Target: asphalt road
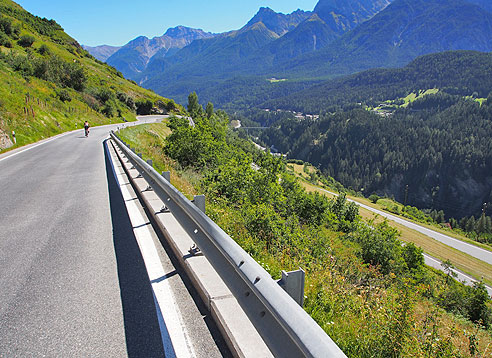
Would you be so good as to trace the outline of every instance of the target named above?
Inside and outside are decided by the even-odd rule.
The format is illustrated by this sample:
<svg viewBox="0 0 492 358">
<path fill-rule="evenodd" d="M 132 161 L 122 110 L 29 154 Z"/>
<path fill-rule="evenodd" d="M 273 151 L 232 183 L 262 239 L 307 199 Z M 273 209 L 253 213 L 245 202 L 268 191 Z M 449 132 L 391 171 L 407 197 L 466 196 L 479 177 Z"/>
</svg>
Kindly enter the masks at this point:
<svg viewBox="0 0 492 358">
<path fill-rule="evenodd" d="M 0 156 L 0 357 L 164 357 L 162 338 L 153 295 L 145 268 L 124 203 L 108 161 L 103 142 L 110 128 L 106 126 L 91 129 L 90 137 L 85 138 L 82 130 L 69 133 L 57 138 Z M 199 321 L 204 321 L 202 313 L 195 307 L 194 317 Z M 216 348 L 211 356 L 221 356 Z M 159 118 L 151 117 L 144 121 L 154 121 Z M 213 338 L 199 338 L 211 342 Z M 178 298 L 189 303 L 189 298 Z M 183 293 L 190 295 L 185 287 Z"/>
<path fill-rule="evenodd" d="M 347 199 L 348 201 L 356 203 L 359 206 L 381 216 L 424 234 L 447 245 L 481 260 L 490 264 L 492 264 L 492 252 L 443 234 L 432 230 L 420 225 L 388 213 L 357 202 L 351 199 Z M 463 281 L 468 284 L 472 284 L 477 280 L 457 270 L 452 270 L 456 273 L 458 281 Z M 424 255 L 425 263 L 437 269 L 442 270 L 441 262 L 428 255 Z M 492 296 L 492 287 L 485 285 L 490 296 Z M 330 194 L 337 196 L 338 194 L 324 189 L 320 189 Z"/>
<path fill-rule="evenodd" d="M 396 222 L 409 228 L 417 231 L 436 240 L 487 263 L 492 264 L 492 252 L 479 247 L 454 238 L 427 228 L 418 224 L 412 222 L 380 210 L 378 210 L 350 199 L 347 200 L 355 203 L 359 206 L 388 219 Z M 338 194 L 322 189 L 328 193 L 334 195 L 338 195 Z"/>
</svg>

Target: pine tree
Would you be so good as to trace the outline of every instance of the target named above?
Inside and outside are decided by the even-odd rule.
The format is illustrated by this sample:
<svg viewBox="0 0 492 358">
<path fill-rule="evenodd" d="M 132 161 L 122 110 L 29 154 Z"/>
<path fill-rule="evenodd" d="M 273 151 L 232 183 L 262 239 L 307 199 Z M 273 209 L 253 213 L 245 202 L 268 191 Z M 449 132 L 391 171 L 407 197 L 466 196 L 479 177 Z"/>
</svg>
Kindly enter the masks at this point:
<svg viewBox="0 0 492 358">
<path fill-rule="evenodd" d="M 205 113 L 206 111 L 207 118 L 209 118 L 209 120 L 214 113 L 214 107 L 212 103 L 211 102 L 207 102 L 209 103 L 206 106 Z"/>
</svg>

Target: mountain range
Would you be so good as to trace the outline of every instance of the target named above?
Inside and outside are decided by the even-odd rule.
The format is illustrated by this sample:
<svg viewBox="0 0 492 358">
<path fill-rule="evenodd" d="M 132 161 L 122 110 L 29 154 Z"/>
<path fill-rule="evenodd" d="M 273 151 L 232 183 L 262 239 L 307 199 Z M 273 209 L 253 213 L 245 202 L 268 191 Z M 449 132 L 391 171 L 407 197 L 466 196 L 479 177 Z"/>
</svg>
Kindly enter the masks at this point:
<svg viewBox="0 0 492 358">
<path fill-rule="evenodd" d="M 181 102 L 185 101 L 188 93 L 195 90 L 205 103 L 210 99 L 199 95 L 204 92 L 212 98 L 218 97 L 213 89 L 221 87 L 223 92 L 225 83 L 233 84 L 262 80 L 264 93 L 271 84 L 266 80 L 272 77 L 305 82 L 331 78 L 377 67 L 402 67 L 420 55 L 451 50 L 473 50 L 487 52 L 492 50 L 492 5 L 486 0 L 320 0 L 312 12 L 299 10 L 289 14 L 282 14 L 264 7 L 241 29 L 220 34 L 213 34 L 198 30 L 182 27 L 168 30 L 164 36 L 151 39 L 139 37 L 114 52 L 106 61 L 123 73 L 127 77 L 160 94 L 171 96 Z M 227 106 L 227 101 L 217 102 L 218 106 Z M 289 84 L 282 84 L 288 92 Z M 298 87 L 292 85 L 292 92 Z"/>
<path fill-rule="evenodd" d="M 151 60 L 173 55 L 179 50 L 192 43 L 194 40 L 214 37 L 214 35 L 199 29 L 193 29 L 182 26 L 168 29 L 164 35 L 150 39 L 144 36 L 138 37 L 122 47 L 118 49 L 107 58 L 105 62 L 119 70 L 126 77 L 130 79 L 134 79 L 143 71 L 144 71 Z"/>
</svg>

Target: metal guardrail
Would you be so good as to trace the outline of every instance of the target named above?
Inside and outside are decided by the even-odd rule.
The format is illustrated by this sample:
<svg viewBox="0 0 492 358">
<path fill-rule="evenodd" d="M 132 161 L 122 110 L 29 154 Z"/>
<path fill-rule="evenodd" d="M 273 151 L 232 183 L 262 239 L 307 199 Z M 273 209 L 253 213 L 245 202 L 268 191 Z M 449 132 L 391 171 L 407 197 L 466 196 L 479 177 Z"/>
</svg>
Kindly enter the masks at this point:
<svg viewBox="0 0 492 358">
<path fill-rule="evenodd" d="M 342 351 L 311 317 L 276 283 L 266 271 L 214 222 L 209 218 L 147 163 L 129 149 L 127 145 L 118 138 L 115 133 L 110 132 L 112 138 L 135 168 L 142 174 L 154 191 L 176 218 L 180 224 L 195 242 L 229 288 L 275 357 L 346 357 Z"/>
</svg>

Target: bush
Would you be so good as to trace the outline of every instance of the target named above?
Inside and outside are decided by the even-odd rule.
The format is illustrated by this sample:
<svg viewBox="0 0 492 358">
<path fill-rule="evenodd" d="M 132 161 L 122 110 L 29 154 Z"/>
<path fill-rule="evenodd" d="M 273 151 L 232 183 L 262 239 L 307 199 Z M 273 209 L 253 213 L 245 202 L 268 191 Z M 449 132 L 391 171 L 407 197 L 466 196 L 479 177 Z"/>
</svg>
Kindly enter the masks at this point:
<svg viewBox="0 0 492 358">
<path fill-rule="evenodd" d="M 118 92 L 117 97 L 118 100 L 124 104 L 128 101 L 128 95 L 127 97 L 126 93 L 120 92 Z"/>
<path fill-rule="evenodd" d="M 177 106 L 175 102 L 171 99 L 167 104 L 167 109 L 169 112 L 173 111 L 177 109 Z"/>
<path fill-rule="evenodd" d="M 371 195 L 370 195 L 368 199 L 373 203 L 376 204 L 379 199 L 380 199 L 378 195 L 374 194 L 373 194 Z"/>
<path fill-rule="evenodd" d="M 8 48 L 12 48 L 12 44 L 8 36 L 3 33 L 0 32 L 0 46 L 2 46 Z"/>
<path fill-rule="evenodd" d="M 21 46 L 27 48 L 32 46 L 35 41 L 35 39 L 33 36 L 29 35 L 23 35 L 18 41 L 17 43 Z"/>
<path fill-rule="evenodd" d="M 115 93 L 108 88 L 104 87 L 100 89 L 99 89 L 95 95 L 96 98 L 103 103 L 105 103 L 110 100 L 114 98 L 115 98 Z"/>
<path fill-rule="evenodd" d="M 38 52 L 39 53 L 44 56 L 47 55 L 49 55 L 51 52 L 49 48 L 46 44 L 43 44 L 39 47 Z"/>
<path fill-rule="evenodd" d="M 133 111 L 136 111 L 136 107 L 134 99 L 131 97 L 129 95 L 126 101 L 126 104 L 129 109 Z"/>
<path fill-rule="evenodd" d="M 136 102 L 136 106 L 137 114 L 140 115 L 150 115 L 153 107 L 153 104 L 151 100 L 140 100 Z"/>
<path fill-rule="evenodd" d="M 105 116 L 109 118 L 114 116 L 117 110 L 117 106 L 115 105 L 114 101 L 107 101 L 101 111 Z"/>
<path fill-rule="evenodd" d="M 64 89 L 61 89 L 57 94 L 58 98 L 63 102 L 69 102 L 73 99 L 72 98 L 68 90 Z"/>
<path fill-rule="evenodd" d="M 47 59 L 39 59 L 34 61 L 34 75 L 39 78 L 48 81 L 53 82 L 62 87 L 69 87 L 81 92 L 84 89 L 87 78 L 81 64 L 67 62 L 56 56 L 51 56 Z"/>
<path fill-rule="evenodd" d="M 2 16 L 1 18 L 0 16 L 0 31 L 7 35 L 12 35 L 13 31 L 13 29 L 12 22 L 8 19 Z"/>
</svg>

